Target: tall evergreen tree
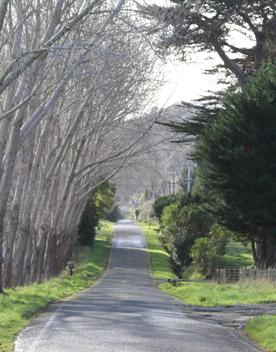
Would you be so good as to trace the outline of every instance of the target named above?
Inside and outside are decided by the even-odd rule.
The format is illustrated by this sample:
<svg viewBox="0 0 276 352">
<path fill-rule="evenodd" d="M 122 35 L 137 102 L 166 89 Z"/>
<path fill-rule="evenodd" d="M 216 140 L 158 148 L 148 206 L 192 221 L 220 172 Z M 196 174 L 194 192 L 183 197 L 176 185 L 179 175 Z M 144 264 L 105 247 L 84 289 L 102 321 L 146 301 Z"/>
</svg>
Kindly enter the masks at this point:
<svg viewBox="0 0 276 352">
<path fill-rule="evenodd" d="M 276 265 L 276 64 L 267 64 L 261 68 L 256 78 L 251 80 L 245 88 L 238 92 L 228 94 L 225 99 L 217 117 L 214 122 L 205 128 L 197 147 L 196 155 L 200 162 L 200 177 L 203 184 L 209 192 L 209 202 L 210 210 L 216 214 L 222 224 L 251 241 L 255 262 L 258 267 L 271 267 Z"/>
</svg>

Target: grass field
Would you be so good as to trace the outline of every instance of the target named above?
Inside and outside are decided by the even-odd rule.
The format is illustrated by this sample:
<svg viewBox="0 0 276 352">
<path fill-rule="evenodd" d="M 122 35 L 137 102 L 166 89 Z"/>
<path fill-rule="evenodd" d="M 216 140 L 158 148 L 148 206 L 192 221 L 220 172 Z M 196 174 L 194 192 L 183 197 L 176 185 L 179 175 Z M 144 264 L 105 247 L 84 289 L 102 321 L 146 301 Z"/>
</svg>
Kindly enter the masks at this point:
<svg viewBox="0 0 276 352">
<path fill-rule="evenodd" d="M 254 318 L 250 320 L 245 328 L 246 333 L 256 342 L 270 352 L 276 352 L 276 316 L 262 316 L 260 317 Z"/>
<path fill-rule="evenodd" d="M 150 255 L 152 274 L 153 278 L 158 279 L 166 279 L 175 277 L 175 274 L 172 269 L 170 263 L 170 256 L 163 247 L 158 237 L 158 224 L 154 223 L 150 225 L 140 222 L 139 224 L 146 238 L 148 246 L 148 250 Z"/>
<path fill-rule="evenodd" d="M 238 266 L 242 267 L 249 266 L 253 265 L 253 258 L 251 250 L 249 246 L 247 246 L 240 242 L 232 240 L 230 240 L 226 248 L 226 253 L 221 259 L 218 264 L 219 267 L 227 267 Z"/>
<path fill-rule="evenodd" d="M 65 270 L 61 275 L 46 282 L 18 288 L 6 290 L 5 294 L 0 296 L 0 352 L 11 352 L 13 349 L 13 342 L 14 338 L 35 316 L 39 312 L 48 304 L 74 294 L 85 288 L 91 286 L 103 273 L 106 268 L 109 256 L 112 227 L 111 223 L 107 222 L 103 222 L 103 226 L 96 237 L 93 247 L 79 247 L 75 252 L 76 268 L 75 273 L 71 278 Z"/>
<path fill-rule="evenodd" d="M 251 304 L 276 302 L 276 290 L 273 284 L 259 282 L 248 284 L 244 283 L 226 284 L 222 285 L 214 282 L 183 282 L 177 286 L 173 286 L 170 284 L 163 284 L 159 287 L 165 292 L 178 298 L 184 302 L 190 304 L 197 306 L 226 306 L 240 304 Z"/>
</svg>

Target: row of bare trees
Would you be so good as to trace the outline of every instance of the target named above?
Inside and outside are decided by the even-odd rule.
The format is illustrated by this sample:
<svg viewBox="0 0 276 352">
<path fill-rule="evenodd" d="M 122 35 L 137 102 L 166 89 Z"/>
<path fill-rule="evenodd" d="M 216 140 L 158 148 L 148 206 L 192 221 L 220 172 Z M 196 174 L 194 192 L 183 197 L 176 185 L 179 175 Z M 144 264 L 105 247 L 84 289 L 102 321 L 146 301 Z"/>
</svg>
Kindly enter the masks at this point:
<svg viewBox="0 0 276 352">
<path fill-rule="evenodd" d="M 12 287 L 46 279 L 61 271 L 71 254 L 76 237 L 78 225 L 87 200 L 94 188 L 115 174 L 131 156 L 143 151 L 147 147 L 143 141 L 152 123 L 151 119 L 139 123 L 138 115 L 150 87 L 149 80 L 153 61 L 145 43 L 136 30 L 129 6 L 122 0 L 5 0 L 0 2 L 0 198 L 0 292 L 5 287 Z"/>
</svg>

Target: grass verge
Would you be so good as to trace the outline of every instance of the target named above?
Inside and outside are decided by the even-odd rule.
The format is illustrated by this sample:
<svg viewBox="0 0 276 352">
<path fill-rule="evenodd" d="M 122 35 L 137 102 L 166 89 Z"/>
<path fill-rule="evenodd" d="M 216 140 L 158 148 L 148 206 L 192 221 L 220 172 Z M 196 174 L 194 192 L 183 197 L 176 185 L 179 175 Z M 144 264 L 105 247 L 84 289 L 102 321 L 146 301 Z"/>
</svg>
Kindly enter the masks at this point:
<svg viewBox="0 0 276 352">
<path fill-rule="evenodd" d="M 276 352 L 276 316 L 265 315 L 251 319 L 247 324 L 245 328 L 246 333 L 258 344 L 270 352 Z"/>
<path fill-rule="evenodd" d="M 274 285 L 272 284 L 262 282 L 250 283 L 249 284 L 245 283 L 227 284 L 223 285 L 212 282 L 183 282 L 176 286 L 172 286 L 171 284 L 161 284 L 160 288 L 167 293 L 176 297 L 188 304 L 199 306 L 204 306 L 208 307 L 217 306 L 226 306 L 240 304 L 252 304 L 276 302 L 276 291 Z"/>
<path fill-rule="evenodd" d="M 197 306 L 204 306 L 208 307 L 221 306 L 229 306 L 237 304 L 252 304 L 276 302 L 276 291 L 274 285 L 262 282 L 250 283 L 241 283 L 221 285 L 214 282 L 183 282 L 177 286 L 173 286 L 167 282 L 159 286 L 161 290 L 181 300 L 185 303 Z M 164 279 L 176 277 L 171 268 L 169 256 L 163 247 L 158 237 L 158 224 L 154 223 L 147 224 L 139 222 L 139 224 L 145 235 L 148 245 L 151 261 L 153 277 L 157 279 Z M 276 352 L 276 316 L 262 316 L 251 319 L 245 327 L 245 332 L 258 344 L 269 352 Z M 227 246 L 226 253 L 219 263 L 220 266 L 248 266 L 253 264 L 252 255 L 250 249 L 239 242 L 231 240 Z M 200 279 L 202 277 L 192 265 L 184 271 L 183 279 Z"/>
<path fill-rule="evenodd" d="M 150 256 L 152 275 L 154 279 L 166 279 L 175 277 L 175 273 L 174 273 L 170 263 L 170 256 L 163 247 L 158 237 L 158 232 L 159 226 L 155 223 L 148 224 L 140 222 L 139 224 L 145 236 L 148 246 L 148 251 Z"/>
<path fill-rule="evenodd" d="M 230 267 L 235 266 L 244 267 L 253 265 L 253 259 L 252 252 L 251 248 L 238 241 L 231 239 L 227 245 L 226 249 L 226 253 L 221 259 L 218 264 L 219 267 Z"/>
<path fill-rule="evenodd" d="M 103 273 L 107 266 L 110 248 L 110 241 L 112 230 L 112 225 L 108 222 L 103 222 L 103 226 L 99 231 L 96 237 L 93 247 L 79 247 L 75 252 L 76 270 L 72 277 L 65 271 L 57 277 L 43 283 L 12 289 L 8 289 L 4 295 L 0 295 L 0 352 L 11 352 L 13 349 L 13 342 L 16 335 L 36 316 L 38 312 L 42 311 L 45 306 L 50 303 L 72 295 L 90 286 L 97 281 Z"/>
</svg>

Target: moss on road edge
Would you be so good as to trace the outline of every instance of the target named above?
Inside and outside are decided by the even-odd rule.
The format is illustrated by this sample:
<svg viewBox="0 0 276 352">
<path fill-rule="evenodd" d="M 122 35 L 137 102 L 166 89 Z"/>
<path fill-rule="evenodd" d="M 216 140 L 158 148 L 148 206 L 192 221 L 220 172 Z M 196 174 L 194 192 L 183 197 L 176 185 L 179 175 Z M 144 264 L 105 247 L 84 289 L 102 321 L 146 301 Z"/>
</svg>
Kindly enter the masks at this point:
<svg viewBox="0 0 276 352">
<path fill-rule="evenodd" d="M 112 225 L 108 222 L 103 222 L 101 228 L 98 232 L 93 247 L 79 247 L 75 252 L 76 271 L 72 277 L 65 271 L 57 277 L 45 282 L 23 287 L 19 287 L 15 289 L 8 289 L 4 295 L 0 295 L 0 352 L 11 352 L 13 348 L 14 337 L 27 326 L 34 317 L 46 307 L 49 303 L 57 301 L 75 294 L 92 285 L 101 277 L 107 267 L 110 251 L 110 246 L 112 230 Z"/>
</svg>

